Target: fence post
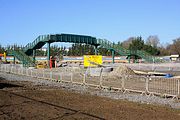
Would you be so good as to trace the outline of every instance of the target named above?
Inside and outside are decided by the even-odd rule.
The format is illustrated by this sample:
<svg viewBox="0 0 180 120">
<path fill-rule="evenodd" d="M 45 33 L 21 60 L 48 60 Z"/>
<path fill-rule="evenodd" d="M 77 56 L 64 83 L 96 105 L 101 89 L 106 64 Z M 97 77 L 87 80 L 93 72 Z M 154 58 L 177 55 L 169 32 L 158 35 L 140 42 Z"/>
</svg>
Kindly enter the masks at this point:
<svg viewBox="0 0 180 120">
<path fill-rule="evenodd" d="M 178 78 L 178 97 L 180 97 L 180 80 Z"/>
<path fill-rule="evenodd" d="M 19 67 L 20 71 L 20 75 L 22 75 L 22 69 L 20 68 Z"/>
<path fill-rule="evenodd" d="M 58 76 L 58 79 L 57 79 L 59 83 L 61 81 L 60 74 L 56 75 Z"/>
<path fill-rule="evenodd" d="M 18 73 L 16 74 L 20 74 L 20 67 L 17 67 L 17 68 Z"/>
<path fill-rule="evenodd" d="M 23 75 L 26 76 L 26 68 L 22 68 L 25 69 L 23 71 Z"/>
<path fill-rule="evenodd" d="M 45 73 L 43 68 L 43 78 L 45 78 Z"/>
<path fill-rule="evenodd" d="M 20 72 L 20 69 L 18 67 L 17 69 L 17 73 L 19 76 Z"/>
<path fill-rule="evenodd" d="M 39 73 L 38 70 L 34 70 L 36 71 L 36 78 L 39 78 L 39 74 L 37 73 Z"/>
<path fill-rule="evenodd" d="M 15 74 L 16 68 L 14 65 L 13 70 L 14 75 Z"/>
<path fill-rule="evenodd" d="M 145 93 L 149 93 L 149 77 L 146 77 L 146 81 L 145 86 L 146 90 Z"/>
<path fill-rule="evenodd" d="M 4 72 L 4 67 L 3 65 L 1 70 Z"/>
<path fill-rule="evenodd" d="M 10 74 L 11 73 L 12 73 L 13 66 L 11 66 Z"/>
<path fill-rule="evenodd" d="M 8 72 L 8 66 L 6 64 L 6 72 Z"/>
<path fill-rule="evenodd" d="M 11 72 L 15 74 L 16 68 L 16 67 L 17 66 L 13 66 L 13 72 Z"/>
<path fill-rule="evenodd" d="M 22 75 L 23 70 L 24 69 L 20 68 L 20 75 Z"/>
<path fill-rule="evenodd" d="M 123 75 L 122 78 L 122 91 L 126 90 L 125 89 L 125 82 L 126 76 Z"/>
<path fill-rule="evenodd" d="M 86 81 L 86 74 L 84 74 L 83 81 L 84 86 L 86 83 L 85 79 Z"/>
<path fill-rule="evenodd" d="M 23 68 L 21 68 L 21 75 L 23 75 Z"/>
<path fill-rule="evenodd" d="M 5 72 L 7 72 L 7 65 L 5 65 Z"/>
<path fill-rule="evenodd" d="M 2 69 L 3 67 L 1 64 L 0 69 L 2 71 L 4 70 Z"/>
<path fill-rule="evenodd" d="M 28 73 L 28 68 L 26 68 L 26 75 L 29 76 Z"/>
<path fill-rule="evenodd" d="M 31 70 L 31 77 L 33 77 L 32 68 Z"/>
<path fill-rule="evenodd" d="M 15 73 L 15 69 L 16 71 L 15 66 L 13 66 L 12 73 L 16 74 Z"/>
<path fill-rule="evenodd" d="M 61 72 L 60 77 L 60 81 L 64 81 L 61 79 L 63 79 L 62 74 Z"/>
<path fill-rule="evenodd" d="M 21 73 L 20 66 L 18 69 L 18 73 L 20 76 Z"/>
<path fill-rule="evenodd" d="M 15 74 L 15 69 L 16 71 L 15 66 L 13 66 L 13 71 L 11 72 Z"/>
<path fill-rule="evenodd" d="M 73 73 L 71 73 L 71 83 L 73 83 Z"/>
<path fill-rule="evenodd" d="M 19 68 L 19 74 L 22 75 L 22 70 L 23 69 Z"/>
<path fill-rule="evenodd" d="M 13 66 L 13 72 L 15 75 L 16 68 L 17 67 Z"/>
<path fill-rule="evenodd" d="M 50 73 L 50 80 L 52 80 L 52 70 Z"/>
<path fill-rule="evenodd" d="M 101 89 L 102 85 L 102 74 L 103 68 L 101 68 L 100 75 L 100 84 L 99 86 Z"/>
</svg>

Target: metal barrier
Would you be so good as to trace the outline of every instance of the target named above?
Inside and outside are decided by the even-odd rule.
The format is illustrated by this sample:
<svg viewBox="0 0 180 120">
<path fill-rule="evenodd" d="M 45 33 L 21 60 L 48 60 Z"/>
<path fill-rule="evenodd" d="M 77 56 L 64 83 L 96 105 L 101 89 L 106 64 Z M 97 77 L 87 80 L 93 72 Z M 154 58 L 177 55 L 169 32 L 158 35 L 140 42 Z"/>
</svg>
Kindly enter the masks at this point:
<svg viewBox="0 0 180 120">
<path fill-rule="evenodd" d="M 102 76 L 102 74 L 99 75 L 101 76 L 91 76 L 88 74 L 81 72 L 68 72 L 63 68 L 64 69 L 59 72 L 60 71 L 54 71 L 47 69 L 42 69 L 40 70 L 36 69 L 32 69 L 14 66 L 15 65 L 9 65 L 1 64 L 0 67 L 0 71 L 14 74 L 23 75 L 37 78 L 41 78 L 58 82 L 66 82 L 83 85 L 92 86 L 102 88 L 114 89 L 123 91 L 124 92 L 128 92 L 126 91 L 133 92 L 139 92 L 143 94 L 144 93 L 150 95 L 159 95 L 167 97 L 168 96 L 179 98 L 180 98 L 180 79 L 174 78 L 147 77 L 134 75 L 133 76 L 129 75 L 127 75 L 121 76 L 123 75 L 115 76 Z"/>
<path fill-rule="evenodd" d="M 165 96 L 171 96 L 175 97 L 180 95 L 179 93 L 180 91 L 178 90 L 180 90 L 179 86 L 180 88 L 180 83 L 179 79 L 171 78 L 149 78 L 148 87 L 149 92 L 153 94 L 157 94 Z"/>
<path fill-rule="evenodd" d="M 127 91 L 132 91 L 137 92 L 144 93 L 148 92 L 146 90 L 146 77 L 142 76 L 138 76 L 132 75 L 134 76 L 125 76 L 125 79 L 123 79 L 124 81 L 124 90 Z"/>
<path fill-rule="evenodd" d="M 120 90 L 124 90 L 123 85 L 124 80 L 125 76 L 113 76 L 115 77 L 102 76 L 101 85 L 103 88 L 114 89 Z"/>
<path fill-rule="evenodd" d="M 100 87 L 100 77 L 98 76 L 93 76 L 85 75 L 84 82 L 85 85 L 91 86 Z"/>
</svg>

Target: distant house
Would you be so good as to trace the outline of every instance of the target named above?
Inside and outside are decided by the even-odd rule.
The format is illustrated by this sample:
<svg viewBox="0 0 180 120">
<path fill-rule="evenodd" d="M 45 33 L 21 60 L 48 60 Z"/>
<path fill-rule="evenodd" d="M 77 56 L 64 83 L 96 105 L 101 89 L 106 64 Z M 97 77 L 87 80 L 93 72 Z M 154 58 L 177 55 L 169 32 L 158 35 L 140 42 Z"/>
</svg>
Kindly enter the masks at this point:
<svg viewBox="0 0 180 120">
<path fill-rule="evenodd" d="M 171 55 L 170 57 L 171 61 L 177 62 L 175 61 L 180 61 L 180 55 Z"/>
</svg>

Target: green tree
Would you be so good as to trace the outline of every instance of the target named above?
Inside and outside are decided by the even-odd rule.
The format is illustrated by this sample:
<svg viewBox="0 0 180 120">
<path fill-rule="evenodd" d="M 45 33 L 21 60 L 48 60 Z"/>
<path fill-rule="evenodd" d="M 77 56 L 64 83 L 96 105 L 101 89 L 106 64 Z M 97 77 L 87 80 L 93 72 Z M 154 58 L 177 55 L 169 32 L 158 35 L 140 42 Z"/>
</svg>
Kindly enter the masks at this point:
<svg viewBox="0 0 180 120">
<path fill-rule="evenodd" d="M 156 49 L 158 48 L 153 47 L 150 45 L 144 45 L 142 50 L 143 50 L 147 52 L 152 55 L 159 55 L 160 54 L 160 50 Z"/>
<path fill-rule="evenodd" d="M 4 53 L 5 52 L 5 48 L 4 47 L 3 48 L 1 44 L 0 46 L 0 53 Z"/>
<path fill-rule="evenodd" d="M 141 36 L 140 37 L 134 38 L 134 41 L 133 39 L 131 44 L 130 42 L 129 49 L 134 51 L 138 50 L 142 50 L 142 49 L 144 45 L 144 41 Z"/>
<path fill-rule="evenodd" d="M 129 49 L 133 52 L 136 52 L 138 50 L 142 50 L 152 55 L 159 55 L 160 54 L 160 50 L 157 50 L 159 49 L 155 46 L 154 48 L 153 46 L 149 44 L 145 44 L 144 41 L 141 36 L 140 37 L 136 37 L 133 41 L 132 39 L 132 43 L 129 45 Z"/>
</svg>

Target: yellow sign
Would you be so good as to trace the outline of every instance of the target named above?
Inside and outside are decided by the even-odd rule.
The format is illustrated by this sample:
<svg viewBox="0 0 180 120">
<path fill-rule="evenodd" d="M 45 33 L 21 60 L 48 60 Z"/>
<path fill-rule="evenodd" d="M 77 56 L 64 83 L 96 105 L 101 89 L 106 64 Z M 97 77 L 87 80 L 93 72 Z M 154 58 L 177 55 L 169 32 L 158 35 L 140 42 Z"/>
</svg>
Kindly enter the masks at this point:
<svg viewBox="0 0 180 120">
<path fill-rule="evenodd" d="M 91 66 L 96 67 L 94 66 L 102 65 L 102 56 L 100 55 L 84 55 L 84 67 L 87 67 Z"/>
</svg>

